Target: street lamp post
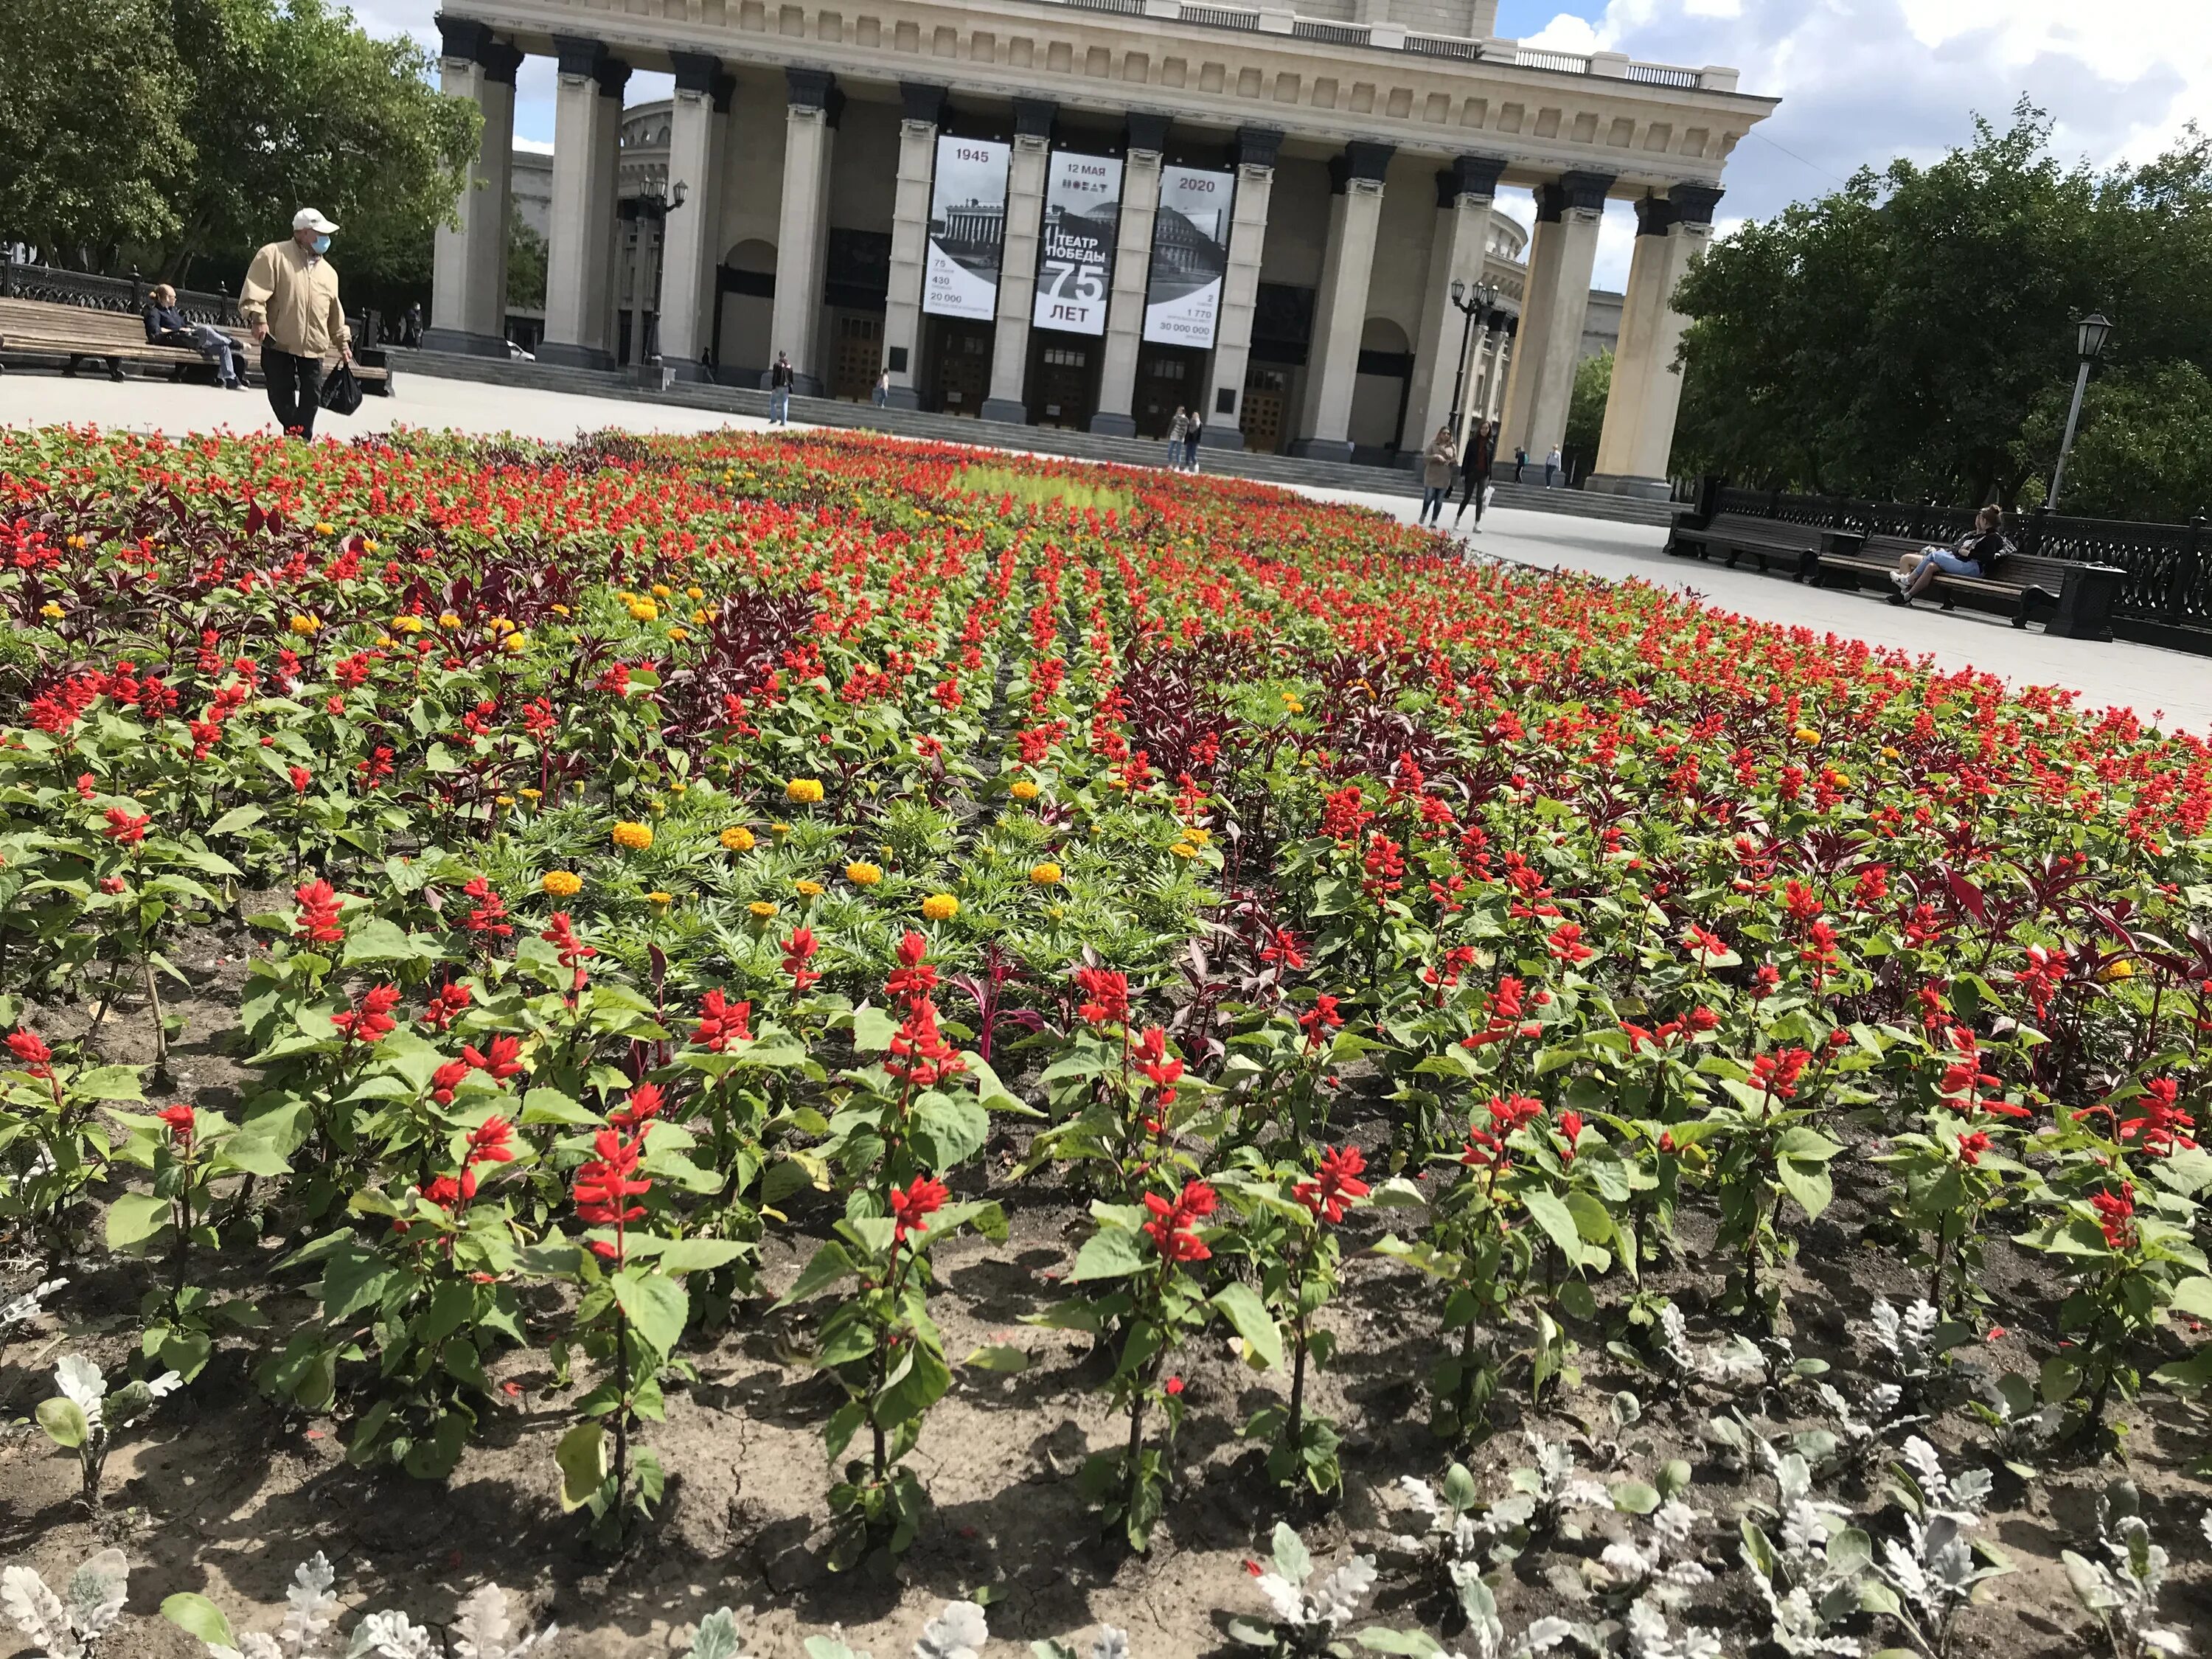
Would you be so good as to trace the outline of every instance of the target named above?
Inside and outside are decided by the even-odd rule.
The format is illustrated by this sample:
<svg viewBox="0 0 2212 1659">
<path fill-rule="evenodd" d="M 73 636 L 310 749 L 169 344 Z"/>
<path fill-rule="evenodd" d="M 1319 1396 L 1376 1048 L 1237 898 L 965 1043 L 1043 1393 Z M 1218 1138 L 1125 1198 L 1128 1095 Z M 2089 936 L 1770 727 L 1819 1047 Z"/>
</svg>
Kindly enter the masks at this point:
<svg viewBox="0 0 2212 1659">
<path fill-rule="evenodd" d="M 1450 303 L 1463 315 L 1462 334 L 1454 384 L 1449 424 L 1455 434 L 1459 430 L 1462 408 L 1462 398 L 1468 367 L 1468 356 L 1473 330 L 1479 318 L 1486 319 L 1497 295 L 1496 287 L 1485 280 L 1471 286 L 1461 279 L 1454 279 L 1449 285 Z"/>
<path fill-rule="evenodd" d="M 2092 368 L 2105 349 L 2113 326 L 2100 313 L 2094 313 L 2077 324 L 2078 373 L 2046 507 L 2054 514 L 2058 508 L 2067 463 L 2075 438 L 2087 382 Z"/>
<path fill-rule="evenodd" d="M 636 343 L 638 365 L 659 370 L 662 368 L 659 349 L 659 331 L 665 262 L 665 222 L 668 215 L 685 204 L 689 189 L 685 181 L 677 180 L 672 187 L 658 177 L 646 180 L 641 195 L 623 204 L 639 222 L 657 226 L 658 251 L 655 255 L 651 326 L 651 351 L 646 349 L 647 341 L 641 337 Z"/>
</svg>

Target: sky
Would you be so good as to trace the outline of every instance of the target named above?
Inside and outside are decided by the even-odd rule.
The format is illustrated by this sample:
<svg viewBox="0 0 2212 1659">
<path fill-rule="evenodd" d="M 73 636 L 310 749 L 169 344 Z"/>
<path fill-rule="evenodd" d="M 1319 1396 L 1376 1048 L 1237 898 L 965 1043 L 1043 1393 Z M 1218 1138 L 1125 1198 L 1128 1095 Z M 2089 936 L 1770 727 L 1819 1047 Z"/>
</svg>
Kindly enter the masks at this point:
<svg viewBox="0 0 2212 1659">
<path fill-rule="evenodd" d="M 1742 91 L 1781 97 L 1781 107 L 1744 140 L 1728 165 L 1719 230 L 1836 188 L 1856 168 L 1903 155 L 1925 162 L 1967 139 L 1977 112 L 2001 124 L 2023 94 L 2054 117 L 2058 155 L 2103 165 L 2150 157 L 2179 136 L 2192 113 L 2212 122 L 2212 100 L 2190 97 L 2191 86 L 2212 86 L 2212 0 L 1500 0 L 1499 33 L 1569 51 L 1615 50 L 1657 64 L 1735 66 Z M 527 59 L 518 82 L 517 141 L 528 148 L 550 148 L 554 71 L 550 59 Z M 355 0 L 356 15 L 376 33 L 405 30 L 434 50 L 436 0 Z M 1595 278 L 1601 288 L 1623 284 L 1634 237 L 1630 205 L 1615 202 L 1606 217 Z M 629 102 L 669 95 L 669 77 L 640 73 L 629 83 Z M 1526 223 L 1533 210 L 1524 193 L 1507 191 L 1499 206 Z"/>
</svg>

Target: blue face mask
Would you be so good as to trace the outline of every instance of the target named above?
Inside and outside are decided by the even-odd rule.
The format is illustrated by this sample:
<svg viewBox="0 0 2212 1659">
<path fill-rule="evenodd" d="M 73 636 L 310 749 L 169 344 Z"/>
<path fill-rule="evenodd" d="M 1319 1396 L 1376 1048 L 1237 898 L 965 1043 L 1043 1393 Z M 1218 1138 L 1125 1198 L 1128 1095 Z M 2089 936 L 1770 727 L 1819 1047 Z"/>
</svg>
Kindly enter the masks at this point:
<svg viewBox="0 0 2212 1659">
<path fill-rule="evenodd" d="M 319 234 L 315 237 L 311 244 L 313 252 L 319 255 L 326 253 L 331 245 L 331 237 L 326 234 Z"/>
</svg>

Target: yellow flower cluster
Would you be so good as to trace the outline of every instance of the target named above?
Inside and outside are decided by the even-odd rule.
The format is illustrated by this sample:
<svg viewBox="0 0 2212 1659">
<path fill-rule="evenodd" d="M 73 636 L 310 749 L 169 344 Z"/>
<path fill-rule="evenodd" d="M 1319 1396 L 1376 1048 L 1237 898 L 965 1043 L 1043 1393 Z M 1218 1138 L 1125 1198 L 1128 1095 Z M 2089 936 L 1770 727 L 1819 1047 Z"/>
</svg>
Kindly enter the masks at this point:
<svg viewBox="0 0 2212 1659">
<path fill-rule="evenodd" d="M 1808 726 L 1801 726 L 1793 732 L 1794 738 L 1800 743 L 1809 744 L 1817 744 L 1820 739 L 1820 734 L 1817 730 Z"/>
<path fill-rule="evenodd" d="M 821 896 L 825 890 L 823 884 L 811 879 L 802 878 L 794 883 L 796 891 L 803 897 L 810 899 Z"/>
<path fill-rule="evenodd" d="M 1014 799 L 1024 801 L 1034 800 L 1041 793 L 1040 787 L 1033 780 L 1023 779 L 1011 785 L 1010 793 Z"/>
<path fill-rule="evenodd" d="M 846 878 L 854 884 L 861 886 L 873 886 L 882 880 L 883 872 L 880 866 L 872 863 L 856 861 L 845 866 Z"/>
<path fill-rule="evenodd" d="M 643 851 L 650 848 L 653 841 L 653 832 L 650 825 L 633 821 L 617 822 L 611 832 L 611 837 L 616 846 L 631 851 Z"/>
<path fill-rule="evenodd" d="M 1063 872 L 1056 862 L 1044 861 L 1033 866 L 1029 873 L 1029 878 L 1033 885 L 1049 886 L 1057 884 L 1062 880 Z"/>
<path fill-rule="evenodd" d="M 392 632 L 411 635 L 420 634 L 426 625 L 420 617 L 412 615 L 401 615 L 394 618 L 392 626 Z"/>
<path fill-rule="evenodd" d="M 651 598 L 622 591 L 617 596 L 633 622 L 651 623 L 658 620 L 659 611 L 658 604 Z"/>
<path fill-rule="evenodd" d="M 719 841 L 723 848 L 732 853 L 742 854 L 752 851 L 756 844 L 756 837 L 750 830 L 742 825 L 732 825 L 720 831 Z"/>
<path fill-rule="evenodd" d="M 754 901 L 748 906 L 749 912 L 754 918 L 763 921 L 772 918 L 777 914 L 777 906 L 772 902 L 763 901 Z"/>
<path fill-rule="evenodd" d="M 309 636 L 320 630 L 324 625 L 319 618 L 305 614 L 295 614 L 289 618 L 288 627 L 293 635 L 300 636 Z"/>
<path fill-rule="evenodd" d="M 556 898 L 569 898 L 580 892 L 583 884 L 580 877 L 568 870 L 555 870 L 547 872 L 541 878 L 540 887 L 544 893 Z"/>
<path fill-rule="evenodd" d="M 787 801 L 804 805 L 819 804 L 824 798 L 823 786 L 819 781 L 811 778 L 795 778 L 788 781 L 784 790 Z"/>
<path fill-rule="evenodd" d="M 957 897 L 947 893 L 935 893 L 923 899 L 921 908 L 924 917 L 931 921 L 940 922 L 949 921 L 958 914 L 960 904 Z"/>
</svg>

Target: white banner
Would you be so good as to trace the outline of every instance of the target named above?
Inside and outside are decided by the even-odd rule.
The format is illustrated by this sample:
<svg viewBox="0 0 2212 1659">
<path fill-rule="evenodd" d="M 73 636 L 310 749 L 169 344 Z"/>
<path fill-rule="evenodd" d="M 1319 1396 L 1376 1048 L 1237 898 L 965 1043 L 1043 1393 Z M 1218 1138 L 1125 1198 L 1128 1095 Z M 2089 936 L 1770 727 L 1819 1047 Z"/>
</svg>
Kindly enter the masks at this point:
<svg viewBox="0 0 2212 1659">
<path fill-rule="evenodd" d="M 1159 210 L 1155 221 L 1143 335 L 1145 342 L 1209 349 L 1214 343 L 1226 266 L 1235 174 L 1168 166 L 1162 170 Z"/>
<path fill-rule="evenodd" d="M 1096 336 L 1105 332 L 1113 256 L 1118 232 L 1122 167 L 1121 160 L 1056 151 L 1050 159 L 1032 321 L 1035 326 Z"/>
<path fill-rule="evenodd" d="M 987 321 L 995 319 L 1003 248 L 1010 146 L 1004 143 L 940 136 L 937 142 L 935 175 L 927 246 L 922 310 L 932 314 Z"/>
</svg>

